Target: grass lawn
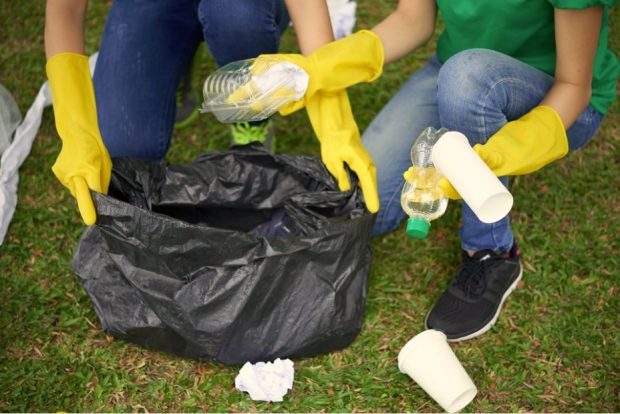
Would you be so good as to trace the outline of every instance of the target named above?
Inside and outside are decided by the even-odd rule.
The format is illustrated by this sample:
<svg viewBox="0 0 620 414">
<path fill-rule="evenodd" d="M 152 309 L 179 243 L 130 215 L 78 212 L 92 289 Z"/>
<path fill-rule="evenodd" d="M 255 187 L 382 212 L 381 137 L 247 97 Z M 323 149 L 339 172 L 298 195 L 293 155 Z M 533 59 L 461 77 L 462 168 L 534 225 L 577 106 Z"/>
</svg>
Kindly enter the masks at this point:
<svg viewBox="0 0 620 414">
<path fill-rule="evenodd" d="M 425 315 L 451 279 L 459 260 L 459 209 L 453 202 L 444 216 L 435 222 L 428 240 L 409 241 L 402 230 L 373 241 L 374 255 L 364 329 L 350 348 L 327 355 L 295 361 L 294 387 L 280 404 L 257 403 L 233 387 L 238 367 L 188 360 L 148 350 L 108 337 L 102 330 L 88 298 L 72 272 L 71 257 L 83 228 L 72 196 L 56 180 L 50 169 L 60 148 L 51 110 L 47 110 L 32 152 L 20 171 L 19 204 L 0 255 L 0 411 L 194 411 L 371 412 L 436 411 L 440 409 L 414 382 L 397 370 L 396 355 L 408 339 L 422 330 Z M 452 346 L 480 391 L 466 411 L 493 412 L 535 411 L 576 412 L 620 411 L 619 252 L 620 182 L 620 106 L 617 101 L 594 140 L 581 150 L 533 175 L 516 178 L 511 189 L 514 195 L 513 227 L 524 253 L 524 281 L 507 302 L 497 325 L 483 337 Z M 45 78 L 43 44 L 44 1 L 13 1 L 0 7 L 0 80 L 15 96 L 24 114 Z M 351 100 L 362 131 L 410 73 L 422 65 L 433 51 L 430 46 L 385 69 L 385 75 L 375 83 L 351 88 Z M 227 149 L 229 130 L 205 114 L 189 128 L 176 132 L 168 161 L 185 163 L 204 151 Z M 278 151 L 319 156 L 319 149 L 303 111 L 276 121 Z M 87 22 L 87 52 L 96 51 L 110 1 L 91 1 Z M 396 1 L 358 0 L 358 28 L 370 27 L 386 15 Z M 610 28 L 612 49 L 620 51 L 617 9 Z M 215 65 L 208 55 L 201 57 L 200 78 L 214 70 Z M 295 51 L 294 33 L 290 29 L 283 38 L 283 51 Z"/>
</svg>

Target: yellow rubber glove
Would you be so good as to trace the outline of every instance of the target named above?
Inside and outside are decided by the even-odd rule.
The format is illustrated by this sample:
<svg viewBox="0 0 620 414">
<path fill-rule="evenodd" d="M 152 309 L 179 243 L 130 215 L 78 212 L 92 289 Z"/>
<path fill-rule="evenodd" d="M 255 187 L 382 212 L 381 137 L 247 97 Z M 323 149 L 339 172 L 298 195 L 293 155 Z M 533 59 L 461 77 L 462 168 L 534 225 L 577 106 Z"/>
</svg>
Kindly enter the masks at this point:
<svg viewBox="0 0 620 414">
<path fill-rule="evenodd" d="M 273 66 L 274 59 L 289 62 L 304 70 L 309 76 L 309 82 L 304 96 L 299 100 L 285 104 L 279 110 L 280 114 L 285 116 L 304 107 L 317 91 L 336 92 L 358 83 L 374 81 L 381 75 L 384 61 L 384 52 L 383 45 L 379 37 L 371 31 L 362 30 L 351 35 L 318 48 L 315 52 L 308 56 L 297 54 L 276 54 L 260 55 L 254 63 L 251 70 L 253 75 L 259 75 Z M 265 97 L 257 96 L 257 108 L 266 108 L 273 99 L 270 95 Z M 233 100 L 236 101 L 246 97 L 247 93 L 240 92 L 240 96 L 235 96 Z M 291 94 L 290 90 L 273 92 L 277 94 Z M 264 98 L 265 102 L 261 103 Z"/>
<path fill-rule="evenodd" d="M 71 53 L 61 53 L 54 56 L 47 61 L 46 69 L 52 96 L 56 127 L 62 142 L 62 148 L 52 170 L 60 182 L 67 188 L 76 199 L 80 213 L 85 224 L 92 225 L 96 220 L 96 211 L 90 193 L 90 189 L 102 193 L 107 193 L 111 175 L 112 164 L 107 150 L 101 138 L 98 125 L 94 92 L 87 56 Z"/>
<path fill-rule="evenodd" d="M 346 90 L 342 90 L 336 93 L 329 93 L 319 92 L 307 101 L 306 109 L 313 128 L 321 145 L 321 155 L 323 162 L 328 170 L 336 179 L 342 192 L 349 190 L 351 186 L 344 164 L 348 165 L 350 169 L 356 173 L 363 193 L 367 209 L 372 213 L 376 213 L 379 209 L 379 200 L 376 179 L 376 168 L 370 156 L 361 142 L 359 130 L 355 122 Z"/>
<path fill-rule="evenodd" d="M 546 106 L 537 106 L 519 119 L 509 122 L 498 131 L 484 144 L 476 144 L 473 148 L 482 159 L 498 177 L 505 176 L 529 174 L 538 170 L 548 164 L 565 156 L 569 149 L 565 128 L 558 114 L 553 108 Z M 448 197 L 455 199 L 462 198 L 445 178 L 440 181 L 441 188 Z"/>
</svg>

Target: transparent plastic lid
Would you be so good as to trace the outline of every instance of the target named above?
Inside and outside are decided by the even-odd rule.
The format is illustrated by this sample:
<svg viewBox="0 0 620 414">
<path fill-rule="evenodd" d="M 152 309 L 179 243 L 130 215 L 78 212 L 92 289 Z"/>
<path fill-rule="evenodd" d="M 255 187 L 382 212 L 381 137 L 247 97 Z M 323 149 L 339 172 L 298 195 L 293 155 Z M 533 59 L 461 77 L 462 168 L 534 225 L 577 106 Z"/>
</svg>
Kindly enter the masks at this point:
<svg viewBox="0 0 620 414">
<path fill-rule="evenodd" d="M 205 79 L 203 89 L 204 101 L 200 112 L 212 112 L 221 123 L 230 123 L 258 121 L 268 118 L 280 109 L 285 104 L 301 99 L 306 91 L 309 78 L 306 72 L 298 66 L 286 61 L 262 57 L 258 59 L 250 59 L 233 62 L 222 67 Z"/>
</svg>

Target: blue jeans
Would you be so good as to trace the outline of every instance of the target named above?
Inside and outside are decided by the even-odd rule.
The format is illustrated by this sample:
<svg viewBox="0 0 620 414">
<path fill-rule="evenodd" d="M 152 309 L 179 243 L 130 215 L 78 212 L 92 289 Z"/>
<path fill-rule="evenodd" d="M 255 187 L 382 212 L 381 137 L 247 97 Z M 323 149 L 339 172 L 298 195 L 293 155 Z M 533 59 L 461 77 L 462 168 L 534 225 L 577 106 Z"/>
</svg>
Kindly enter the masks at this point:
<svg viewBox="0 0 620 414">
<path fill-rule="evenodd" d="M 105 144 L 112 157 L 129 157 L 158 160 L 164 157 L 169 147 L 176 111 L 176 93 L 181 77 L 188 71 L 199 44 L 204 39 L 219 66 L 233 61 L 255 57 L 262 53 L 277 53 L 281 34 L 288 25 L 289 18 L 282 0 L 114 0 L 105 27 L 93 80 L 96 94 L 99 126 Z"/>
<path fill-rule="evenodd" d="M 483 143 L 507 122 L 517 119 L 539 104 L 553 84 L 555 78 L 506 55 L 486 49 L 471 49 L 455 55 L 442 64 L 434 57 L 408 80 L 371 123 L 363 135 L 363 141 L 376 164 L 380 204 L 380 208 L 373 232 L 380 235 L 396 229 L 406 216 L 400 205 L 400 195 L 404 181 L 402 177 L 403 172 L 411 165 L 410 150 L 419 133 L 426 127 L 445 128 L 462 132 L 468 137 L 470 144 Z M 514 241 L 508 217 L 491 224 L 482 223 L 466 204 L 462 202 L 462 224 L 460 232 L 462 249 L 475 251 L 485 249 L 508 251 Z M 570 150 L 574 150 L 584 145 L 594 134 L 604 117 L 589 105 L 567 132 Z M 503 184 L 508 186 L 508 177 L 501 177 Z"/>
</svg>

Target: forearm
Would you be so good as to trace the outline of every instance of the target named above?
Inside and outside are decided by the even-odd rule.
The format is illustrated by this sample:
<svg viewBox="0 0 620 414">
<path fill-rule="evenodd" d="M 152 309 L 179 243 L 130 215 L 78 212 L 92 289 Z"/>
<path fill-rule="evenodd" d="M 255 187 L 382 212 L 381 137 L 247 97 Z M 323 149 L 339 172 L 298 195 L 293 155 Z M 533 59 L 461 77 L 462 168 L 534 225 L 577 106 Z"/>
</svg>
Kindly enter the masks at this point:
<svg viewBox="0 0 620 414">
<path fill-rule="evenodd" d="M 85 14 L 88 0 L 48 0 L 46 6 L 45 29 L 45 48 L 47 59 L 58 53 L 65 52 L 70 52 L 84 54 L 84 36 L 83 31 Z"/>
<path fill-rule="evenodd" d="M 334 40 L 327 4 L 325 0 L 286 0 L 287 9 L 295 30 L 298 40 L 299 47 L 303 55 L 308 55 L 321 46 Z"/>
<path fill-rule="evenodd" d="M 598 42 L 603 11 L 601 7 L 595 7 L 579 10 L 566 10 L 558 9 L 554 10 L 556 43 L 556 60 L 555 83 L 540 104 L 551 106 L 559 115 L 566 130 L 570 127 L 588 104 L 591 96 L 591 88 L 595 55 Z"/>
<path fill-rule="evenodd" d="M 403 57 L 415 49 L 427 42 L 432 36 L 434 32 L 436 13 L 436 7 L 434 1 L 423 1 L 401 0 L 396 10 L 374 28 L 372 29 L 381 39 L 384 47 L 385 63 L 390 63 Z"/>
<path fill-rule="evenodd" d="M 551 107 L 556 110 L 560 117 L 565 128 L 568 129 L 575 122 L 589 102 L 591 95 L 591 90 L 590 85 L 581 85 L 564 82 L 556 82 L 540 104 Z"/>
</svg>

